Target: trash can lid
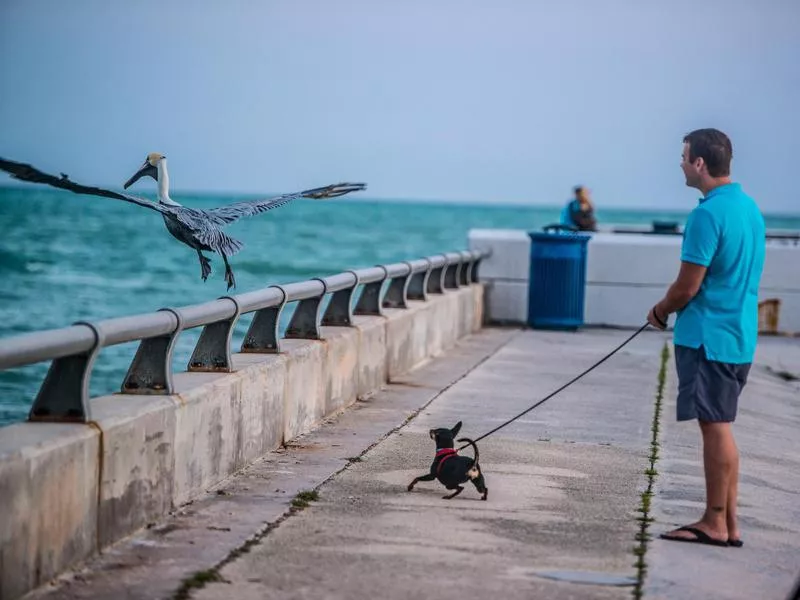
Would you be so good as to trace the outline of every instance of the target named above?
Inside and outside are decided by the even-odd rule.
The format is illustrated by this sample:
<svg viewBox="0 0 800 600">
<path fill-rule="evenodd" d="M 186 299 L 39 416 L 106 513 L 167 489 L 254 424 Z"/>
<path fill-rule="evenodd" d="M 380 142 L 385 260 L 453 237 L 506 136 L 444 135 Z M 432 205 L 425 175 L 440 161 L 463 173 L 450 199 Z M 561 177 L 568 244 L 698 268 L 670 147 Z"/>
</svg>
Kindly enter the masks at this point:
<svg viewBox="0 0 800 600">
<path fill-rule="evenodd" d="M 557 243 L 587 243 L 592 236 L 586 232 L 563 231 L 557 232 L 528 232 L 529 237 L 533 240 Z"/>
</svg>

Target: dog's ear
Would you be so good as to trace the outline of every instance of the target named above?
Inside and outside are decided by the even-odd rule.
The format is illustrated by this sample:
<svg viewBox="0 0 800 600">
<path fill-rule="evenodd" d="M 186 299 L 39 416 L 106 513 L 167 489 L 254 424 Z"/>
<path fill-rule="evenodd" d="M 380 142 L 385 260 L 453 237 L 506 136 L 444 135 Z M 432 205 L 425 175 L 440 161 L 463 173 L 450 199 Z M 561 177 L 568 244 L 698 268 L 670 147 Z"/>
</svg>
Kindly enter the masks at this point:
<svg viewBox="0 0 800 600">
<path fill-rule="evenodd" d="M 460 430 L 462 426 L 462 422 L 460 420 L 451 430 L 451 432 L 454 438 L 457 435 Z"/>
</svg>

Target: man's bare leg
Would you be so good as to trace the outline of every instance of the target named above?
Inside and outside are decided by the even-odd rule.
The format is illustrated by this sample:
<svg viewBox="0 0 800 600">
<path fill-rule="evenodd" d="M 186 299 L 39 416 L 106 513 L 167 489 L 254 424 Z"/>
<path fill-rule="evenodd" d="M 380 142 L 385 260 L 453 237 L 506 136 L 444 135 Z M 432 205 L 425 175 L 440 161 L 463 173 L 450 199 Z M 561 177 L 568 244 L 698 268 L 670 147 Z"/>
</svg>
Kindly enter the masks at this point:
<svg viewBox="0 0 800 600">
<path fill-rule="evenodd" d="M 727 506 L 734 506 L 733 518 L 735 523 L 736 488 L 734 470 L 738 468 L 738 454 L 730 424 L 726 422 L 711 422 L 699 421 L 703 440 L 704 467 L 706 484 L 706 510 L 701 520 L 689 526 L 700 530 L 715 540 L 727 541 L 729 532 Z M 675 530 L 666 535 L 670 537 L 692 539 L 698 537 L 691 532 Z"/>
<path fill-rule="evenodd" d="M 737 513 L 738 491 L 739 455 L 731 430 L 731 441 L 734 451 L 734 457 L 730 477 L 726 507 L 726 521 L 729 540 L 740 540 L 740 534 L 738 524 Z"/>
</svg>

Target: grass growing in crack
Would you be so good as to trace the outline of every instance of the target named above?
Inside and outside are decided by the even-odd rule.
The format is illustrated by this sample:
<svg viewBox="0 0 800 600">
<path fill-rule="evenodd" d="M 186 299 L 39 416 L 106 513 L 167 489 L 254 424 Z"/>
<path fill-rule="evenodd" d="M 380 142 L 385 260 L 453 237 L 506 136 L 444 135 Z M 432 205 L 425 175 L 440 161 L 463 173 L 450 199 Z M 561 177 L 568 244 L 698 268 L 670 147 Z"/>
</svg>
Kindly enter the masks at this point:
<svg viewBox="0 0 800 600">
<path fill-rule="evenodd" d="M 187 600 L 190 596 L 191 590 L 203 588 L 208 583 L 225 581 L 219 573 L 216 568 L 196 572 L 189 577 L 183 580 L 180 587 L 173 596 L 173 600 Z"/>
<path fill-rule="evenodd" d="M 292 506 L 296 508 L 304 508 L 308 507 L 310 502 L 315 501 L 319 499 L 319 495 L 317 491 L 312 490 L 310 491 L 303 491 L 299 492 L 291 502 Z"/>
<path fill-rule="evenodd" d="M 642 599 L 643 593 L 643 585 L 647 570 L 646 555 L 648 542 L 650 538 L 648 531 L 650 525 L 654 520 L 650 515 L 651 503 L 653 496 L 653 486 L 658 473 L 656 466 L 659 456 L 659 440 L 660 422 L 666 377 L 667 364 L 669 357 L 669 350 L 666 343 L 661 350 L 661 362 L 658 377 L 653 419 L 651 426 L 651 436 L 649 460 L 648 468 L 644 472 L 647 478 L 647 487 L 641 495 L 640 507 L 636 510 L 643 515 L 637 518 L 639 529 L 635 537 L 637 544 L 633 549 L 633 553 L 636 558 L 634 565 L 637 571 L 636 583 L 633 589 L 633 595 L 636 600 Z"/>
<path fill-rule="evenodd" d="M 219 563 L 213 568 L 197 572 L 182 581 L 180 586 L 173 596 L 171 600 L 190 600 L 192 590 L 203 588 L 207 583 L 220 582 L 226 581 L 219 572 L 222 567 L 245 554 L 249 553 L 253 547 L 260 543 L 263 538 L 271 531 L 276 528 L 286 519 L 288 515 L 283 515 L 275 521 L 269 524 L 259 532 L 248 540 L 241 546 L 233 550 Z M 292 509 L 289 514 L 309 506 L 309 502 L 319 500 L 319 493 L 315 490 L 299 492 L 292 501 Z"/>
</svg>

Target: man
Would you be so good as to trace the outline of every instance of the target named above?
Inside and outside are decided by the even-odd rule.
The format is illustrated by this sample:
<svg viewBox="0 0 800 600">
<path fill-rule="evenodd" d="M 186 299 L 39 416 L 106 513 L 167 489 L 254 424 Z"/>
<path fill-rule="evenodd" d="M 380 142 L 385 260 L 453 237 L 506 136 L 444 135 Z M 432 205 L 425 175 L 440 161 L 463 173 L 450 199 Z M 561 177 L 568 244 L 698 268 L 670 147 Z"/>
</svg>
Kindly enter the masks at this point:
<svg viewBox="0 0 800 600">
<path fill-rule="evenodd" d="M 730 176 L 731 142 L 725 134 L 715 129 L 699 129 L 685 136 L 681 166 L 688 185 L 701 191 L 704 196 L 688 218 L 684 233 L 679 274 L 663 299 L 651 309 L 647 321 L 656 328 L 664 330 L 670 313 L 678 312 L 674 333 L 675 359 L 679 382 L 677 421 L 698 419 L 702 436 L 706 492 L 706 510 L 700 521 L 661 535 L 662 539 L 741 547 L 737 518 L 737 502 L 739 457 L 732 430 L 737 410 L 738 398 L 746 382 L 756 348 L 758 325 L 758 291 L 765 255 L 765 225 L 758 206 Z"/>
<path fill-rule="evenodd" d="M 594 209 L 589 195 L 589 191 L 583 186 L 577 186 L 573 189 L 575 196 L 563 209 L 561 215 L 561 224 L 572 227 L 582 231 L 596 231 L 596 220 L 594 216 Z"/>
</svg>

